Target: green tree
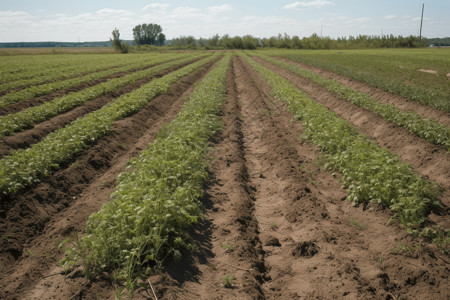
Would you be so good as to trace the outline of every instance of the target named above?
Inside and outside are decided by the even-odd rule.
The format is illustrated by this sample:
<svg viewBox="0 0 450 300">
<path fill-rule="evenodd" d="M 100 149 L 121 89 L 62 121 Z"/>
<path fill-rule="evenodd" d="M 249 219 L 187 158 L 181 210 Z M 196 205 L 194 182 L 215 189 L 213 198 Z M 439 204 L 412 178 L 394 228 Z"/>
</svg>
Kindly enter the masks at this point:
<svg viewBox="0 0 450 300">
<path fill-rule="evenodd" d="M 165 41 L 165 36 L 162 32 L 162 27 L 157 24 L 147 24 L 143 23 L 145 24 L 138 25 L 133 28 L 133 32 L 134 42 L 137 45 L 163 45 Z"/>
<path fill-rule="evenodd" d="M 253 37 L 254 36 L 248 35 L 244 35 L 242 39 L 243 43 L 244 50 L 245 49 L 253 50 L 257 48 L 258 44 L 258 39 Z"/>
<path fill-rule="evenodd" d="M 110 39 L 112 43 L 112 47 L 117 51 L 119 51 L 123 53 L 128 53 L 128 44 L 125 43 L 120 41 L 120 33 L 118 29 L 116 27 L 112 32 L 113 39 Z"/>
<path fill-rule="evenodd" d="M 164 46 L 166 39 L 165 35 L 162 33 L 161 32 L 158 36 L 158 45 L 160 46 Z"/>
</svg>

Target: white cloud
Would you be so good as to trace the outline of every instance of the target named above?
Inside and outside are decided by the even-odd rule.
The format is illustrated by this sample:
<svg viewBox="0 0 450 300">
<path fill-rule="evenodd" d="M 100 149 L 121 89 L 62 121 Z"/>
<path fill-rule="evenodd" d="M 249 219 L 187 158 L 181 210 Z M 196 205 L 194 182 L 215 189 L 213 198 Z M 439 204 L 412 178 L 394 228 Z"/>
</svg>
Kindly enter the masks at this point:
<svg viewBox="0 0 450 300">
<path fill-rule="evenodd" d="M 208 13 L 213 14 L 221 13 L 224 12 L 229 11 L 233 9 L 230 5 L 226 4 L 222 4 L 224 5 L 216 6 L 209 7 L 206 9 Z"/>
<path fill-rule="evenodd" d="M 406 20 L 411 19 L 411 16 L 405 15 L 402 16 L 398 15 L 388 15 L 384 17 L 384 19 L 389 20 Z"/>
<path fill-rule="evenodd" d="M 315 1 L 306 2 L 302 1 L 300 2 L 296 2 L 289 4 L 286 5 L 282 8 L 287 9 L 294 9 L 311 8 L 311 7 L 315 8 L 322 7 L 328 5 L 332 5 L 333 3 L 329 1 L 323 0 L 313 0 Z"/>
<path fill-rule="evenodd" d="M 106 9 L 101 9 L 96 12 L 96 14 L 106 16 L 116 15 L 120 16 L 129 15 L 134 15 L 134 13 L 130 11 L 126 10 L 119 10 L 104 8 Z"/>
<path fill-rule="evenodd" d="M 397 15 L 387 15 L 389 16 L 385 16 L 384 19 L 397 19 L 400 17 Z"/>
<path fill-rule="evenodd" d="M 164 10 L 170 7 L 170 4 L 164 3 L 152 3 L 148 5 L 146 5 L 143 9 L 142 7 L 142 11 L 151 10 Z"/>
</svg>

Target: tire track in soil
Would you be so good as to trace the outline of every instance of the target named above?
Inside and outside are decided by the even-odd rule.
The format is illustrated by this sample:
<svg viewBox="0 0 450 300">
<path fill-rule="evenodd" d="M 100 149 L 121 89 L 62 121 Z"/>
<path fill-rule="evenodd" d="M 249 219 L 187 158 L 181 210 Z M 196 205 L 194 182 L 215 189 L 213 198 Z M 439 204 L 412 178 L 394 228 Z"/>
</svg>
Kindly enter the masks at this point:
<svg viewBox="0 0 450 300">
<path fill-rule="evenodd" d="M 335 80 L 341 84 L 352 88 L 359 92 L 368 94 L 381 103 L 385 103 L 393 105 L 402 110 L 408 112 L 414 112 L 419 114 L 426 118 L 431 118 L 446 126 L 450 126 L 450 113 L 436 109 L 427 105 L 421 104 L 372 86 L 339 74 L 327 70 L 312 66 L 279 57 L 274 57 L 279 60 L 319 74 L 329 79 Z"/>
<path fill-rule="evenodd" d="M 44 95 L 22 100 L 4 107 L 0 107 L 0 116 L 2 116 L 18 112 L 27 108 L 37 106 L 50 101 L 55 98 L 62 97 L 68 94 L 80 91 L 98 84 L 108 81 L 108 80 L 125 76 L 134 72 L 145 70 L 156 66 L 164 63 L 151 64 L 144 67 L 138 68 L 112 75 L 93 80 L 87 83 L 63 89 L 58 90 Z"/>
<path fill-rule="evenodd" d="M 185 96 L 193 90 L 192 85 L 206 74 L 211 67 L 210 63 L 170 87 L 168 92 L 150 101 L 148 105 L 136 114 L 113 123 L 110 134 L 99 140 L 96 144 L 79 154 L 71 161 L 41 183 L 20 195 L 7 199 L 2 199 L 1 210 L 0 236 L 5 237 L 0 240 L 0 298 L 10 299 L 22 295 L 38 281 L 42 280 L 43 284 L 40 288 L 41 296 L 48 297 L 50 290 L 57 294 L 61 292 L 66 296 L 56 295 L 55 299 L 71 297 L 71 284 L 75 286 L 82 280 L 80 271 L 69 274 L 75 281 L 65 285 L 63 276 L 43 278 L 44 275 L 60 272 L 60 268 L 55 263 L 64 256 L 57 251 L 58 244 L 75 230 L 83 232 L 87 216 L 99 210 L 101 205 L 109 199 L 109 194 L 113 191 L 115 178 L 124 168 L 126 162 L 143 150 L 165 123 L 170 122 L 181 109 Z M 102 289 L 90 291 L 94 295 Z M 110 291 L 112 285 L 108 284 Z"/>
<path fill-rule="evenodd" d="M 392 153 L 398 154 L 403 161 L 413 166 L 415 171 L 425 179 L 438 183 L 444 191 L 440 198 L 445 207 L 442 210 L 434 212 L 429 218 L 446 228 L 450 228 L 450 221 L 448 214 L 450 203 L 450 156 L 444 148 L 430 143 L 423 139 L 418 137 L 406 129 L 398 126 L 367 110 L 350 103 L 344 99 L 342 99 L 312 82 L 282 68 L 256 58 L 257 61 L 291 82 L 299 89 L 304 91 L 311 97 L 349 122 L 357 128 L 360 133 L 366 135 L 380 146 L 386 148 Z"/>
<path fill-rule="evenodd" d="M 376 205 L 355 208 L 345 201 L 346 193 L 335 178 L 319 168 L 315 160 L 320 155 L 317 147 L 298 138 L 303 129 L 299 122 L 291 123 L 292 115 L 286 111 L 283 105 L 267 96 L 271 91 L 260 80 L 257 74 L 236 57 L 233 62 L 233 74 L 228 79 L 229 93 L 223 116 L 225 127 L 221 135 L 217 137 L 211 152 L 214 157 L 210 169 L 210 180 L 205 189 L 206 219 L 191 234 L 198 248 L 191 257 L 188 253 L 181 262 L 169 264 L 167 271 L 149 278 L 161 299 L 400 299 L 413 299 L 422 298 L 447 299 L 449 294 L 448 279 L 448 257 L 440 254 L 434 245 L 423 244 L 418 250 L 401 252 L 394 250 L 400 242 L 404 245 L 415 245 L 418 241 L 407 234 L 403 228 L 394 225 L 386 226 L 386 222 L 392 214 Z M 220 279 L 227 274 L 235 274 L 234 286 L 231 290 L 221 286 Z M 225 249 L 224 245 L 234 246 L 232 251 Z"/>
<path fill-rule="evenodd" d="M 136 82 L 127 86 L 111 92 L 89 101 L 84 104 L 66 112 L 53 117 L 49 119 L 37 124 L 32 128 L 15 134 L 11 136 L 6 136 L 4 140 L 0 140 L 0 158 L 9 154 L 13 150 L 28 148 L 33 144 L 37 143 L 50 133 L 58 129 L 91 112 L 99 109 L 110 102 L 115 100 L 121 96 L 134 90 L 152 81 L 153 79 L 162 77 L 193 62 L 191 61 L 162 71 L 154 75 Z"/>
</svg>

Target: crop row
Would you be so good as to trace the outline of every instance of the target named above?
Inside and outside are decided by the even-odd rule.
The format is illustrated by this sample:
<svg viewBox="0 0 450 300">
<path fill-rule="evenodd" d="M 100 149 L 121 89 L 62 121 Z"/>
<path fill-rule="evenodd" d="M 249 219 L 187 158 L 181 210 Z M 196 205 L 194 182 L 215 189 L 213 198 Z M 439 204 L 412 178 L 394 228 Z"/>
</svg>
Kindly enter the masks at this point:
<svg viewBox="0 0 450 300">
<path fill-rule="evenodd" d="M 339 84 L 337 81 L 325 78 L 321 75 L 305 69 L 300 68 L 291 64 L 261 55 L 259 57 L 290 71 L 315 83 L 344 99 L 346 99 L 353 104 L 371 111 L 376 114 L 393 123 L 406 128 L 413 133 L 418 136 L 425 139 L 431 143 L 443 146 L 450 152 L 450 129 L 446 126 L 441 124 L 433 119 L 426 119 L 414 112 L 406 112 L 393 105 L 381 103 L 367 94 L 355 91 L 353 88 Z"/>
<path fill-rule="evenodd" d="M 16 79 L 0 85 L 0 92 L 6 92 L 11 91 L 14 89 L 29 87 L 58 80 L 66 79 L 78 76 L 81 74 L 87 75 L 88 73 L 97 72 L 111 68 L 121 67 L 130 64 L 134 64 L 145 59 L 138 56 L 132 56 L 127 59 L 122 59 L 118 61 L 113 59 L 88 62 L 82 61 L 76 64 L 72 64 L 68 66 L 64 66 L 56 68 L 55 67 L 51 68 L 51 73 L 43 75 L 41 69 L 31 70 L 27 72 L 27 78 L 23 79 Z"/>
<path fill-rule="evenodd" d="M 130 59 L 129 57 L 116 55 L 112 55 L 108 56 L 104 55 L 94 55 L 90 54 L 86 55 L 26 55 L 7 57 L 7 61 L 0 58 L 0 85 L 9 82 L 33 78 L 41 76 L 45 77 L 53 74 L 55 70 L 78 67 L 85 65 L 90 65 L 100 63 L 120 63 L 125 62 Z"/>
<path fill-rule="evenodd" d="M 7 116 L 0 117 L 0 139 L 13 134 L 18 131 L 31 127 L 36 124 L 81 105 L 89 101 L 107 93 L 132 84 L 137 81 L 153 75 L 164 70 L 200 57 L 199 55 L 191 55 L 187 56 L 178 56 L 175 60 L 173 56 L 160 58 L 166 60 L 172 59 L 170 61 L 141 71 L 131 73 L 122 77 L 109 80 L 78 92 L 72 93 L 68 95 L 54 99 L 39 106 L 31 107 Z M 161 62 L 159 59 L 153 62 Z"/>
<path fill-rule="evenodd" d="M 347 199 L 354 204 L 373 202 L 381 204 L 390 208 L 404 225 L 412 227 L 423 223 L 432 205 L 439 205 L 436 189 L 430 182 L 421 179 L 418 175 L 414 173 L 411 166 L 401 162 L 399 157 L 380 147 L 362 135 L 358 134 L 357 130 L 347 122 L 317 102 L 307 96 L 307 94 L 299 90 L 288 81 L 258 63 L 247 56 L 243 56 L 245 60 L 258 72 L 271 88 L 274 96 L 287 104 L 290 111 L 301 120 L 305 127 L 304 137 L 309 139 L 320 147 L 328 161 L 326 168 L 338 170 L 342 175 L 343 183 L 349 194 Z"/>
<path fill-rule="evenodd" d="M 161 78 L 156 79 L 134 91 L 124 95 L 109 103 L 98 110 L 90 113 L 66 126 L 55 131 L 48 135 L 40 142 L 27 149 L 15 151 L 11 155 L 0 158 L 0 193 L 6 195 L 12 195 L 24 188 L 40 181 L 41 178 L 50 174 L 52 170 L 59 168 L 59 164 L 66 162 L 75 154 L 86 148 L 109 131 L 110 127 L 113 122 L 138 111 L 152 99 L 166 92 L 170 86 L 181 78 L 198 69 L 203 65 L 217 58 L 217 55 L 213 55 L 168 74 Z"/>
<path fill-rule="evenodd" d="M 135 69 L 141 69 L 163 61 L 174 59 L 177 56 L 174 54 L 169 56 L 162 56 L 154 60 L 144 61 L 140 61 L 117 68 L 110 69 L 86 75 L 81 77 L 73 78 L 61 81 L 58 81 L 36 86 L 32 86 L 22 90 L 12 92 L 0 97 L 0 108 L 16 102 L 47 94 L 55 91 L 88 83 L 93 81 L 99 79 Z"/>
<path fill-rule="evenodd" d="M 186 247 L 185 234 L 186 227 L 196 222 L 201 213 L 199 199 L 202 195 L 204 181 L 207 177 L 207 163 L 208 141 L 222 126 L 220 115 L 225 98 L 226 86 L 226 75 L 230 62 L 231 54 L 227 54 L 216 66 L 195 88 L 179 114 L 138 157 L 129 164 L 129 171 L 120 174 L 111 200 L 103 205 L 102 209 L 89 217 L 86 230 L 87 234 L 75 243 L 75 247 L 68 249 L 66 258 L 61 262 L 67 268 L 82 259 L 88 277 L 105 271 L 110 272 L 114 270 L 115 279 L 124 282 L 131 294 L 140 275 L 145 275 L 152 265 L 159 266 L 164 259 L 170 256 L 177 258 L 181 256 L 179 248 Z"/>
<path fill-rule="evenodd" d="M 295 61 L 302 62 L 309 65 L 325 69 L 343 75 L 379 88 L 391 93 L 399 95 L 410 100 L 442 110 L 450 112 L 450 101 L 449 94 L 439 90 L 428 90 L 422 87 L 418 87 L 417 85 L 409 85 L 403 82 L 390 77 L 378 75 L 373 72 L 362 71 L 358 69 L 343 66 L 335 63 L 317 60 L 307 57 L 295 55 L 282 55 L 276 55 L 282 57 Z"/>
</svg>

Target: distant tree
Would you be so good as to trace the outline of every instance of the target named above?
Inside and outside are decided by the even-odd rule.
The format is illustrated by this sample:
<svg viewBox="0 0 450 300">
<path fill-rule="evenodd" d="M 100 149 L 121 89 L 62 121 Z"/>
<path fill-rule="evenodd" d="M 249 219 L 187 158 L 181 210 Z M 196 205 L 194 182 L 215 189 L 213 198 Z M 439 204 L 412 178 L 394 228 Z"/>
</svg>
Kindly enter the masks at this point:
<svg viewBox="0 0 450 300">
<path fill-rule="evenodd" d="M 218 34 L 217 34 L 212 37 L 213 38 L 208 39 L 207 44 L 207 46 L 211 48 L 215 48 L 219 46 L 219 42 L 220 38 Z"/>
<path fill-rule="evenodd" d="M 162 32 L 162 27 L 157 24 L 147 24 L 143 23 L 145 24 L 138 25 L 133 28 L 133 33 L 134 41 L 136 45 L 163 45 L 165 41 L 165 36 Z"/>
<path fill-rule="evenodd" d="M 248 35 L 246 35 L 242 37 L 243 45 L 244 49 L 253 50 L 257 48 L 258 44 L 258 39 L 253 37 L 254 36 Z"/>
<path fill-rule="evenodd" d="M 164 46 L 166 39 L 165 35 L 162 33 L 161 32 L 158 36 L 158 45 L 160 46 Z"/>
<path fill-rule="evenodd" d="M 120 33 L 118 29 L 116 27 L 112 32 L 113 39 L 110 39 L 112 43 L 112 47 L 117 51 L 119 51 L 123 53 L 128 53 L 128 44 L 125 43 L 120 41 Z"/>
</svg>

